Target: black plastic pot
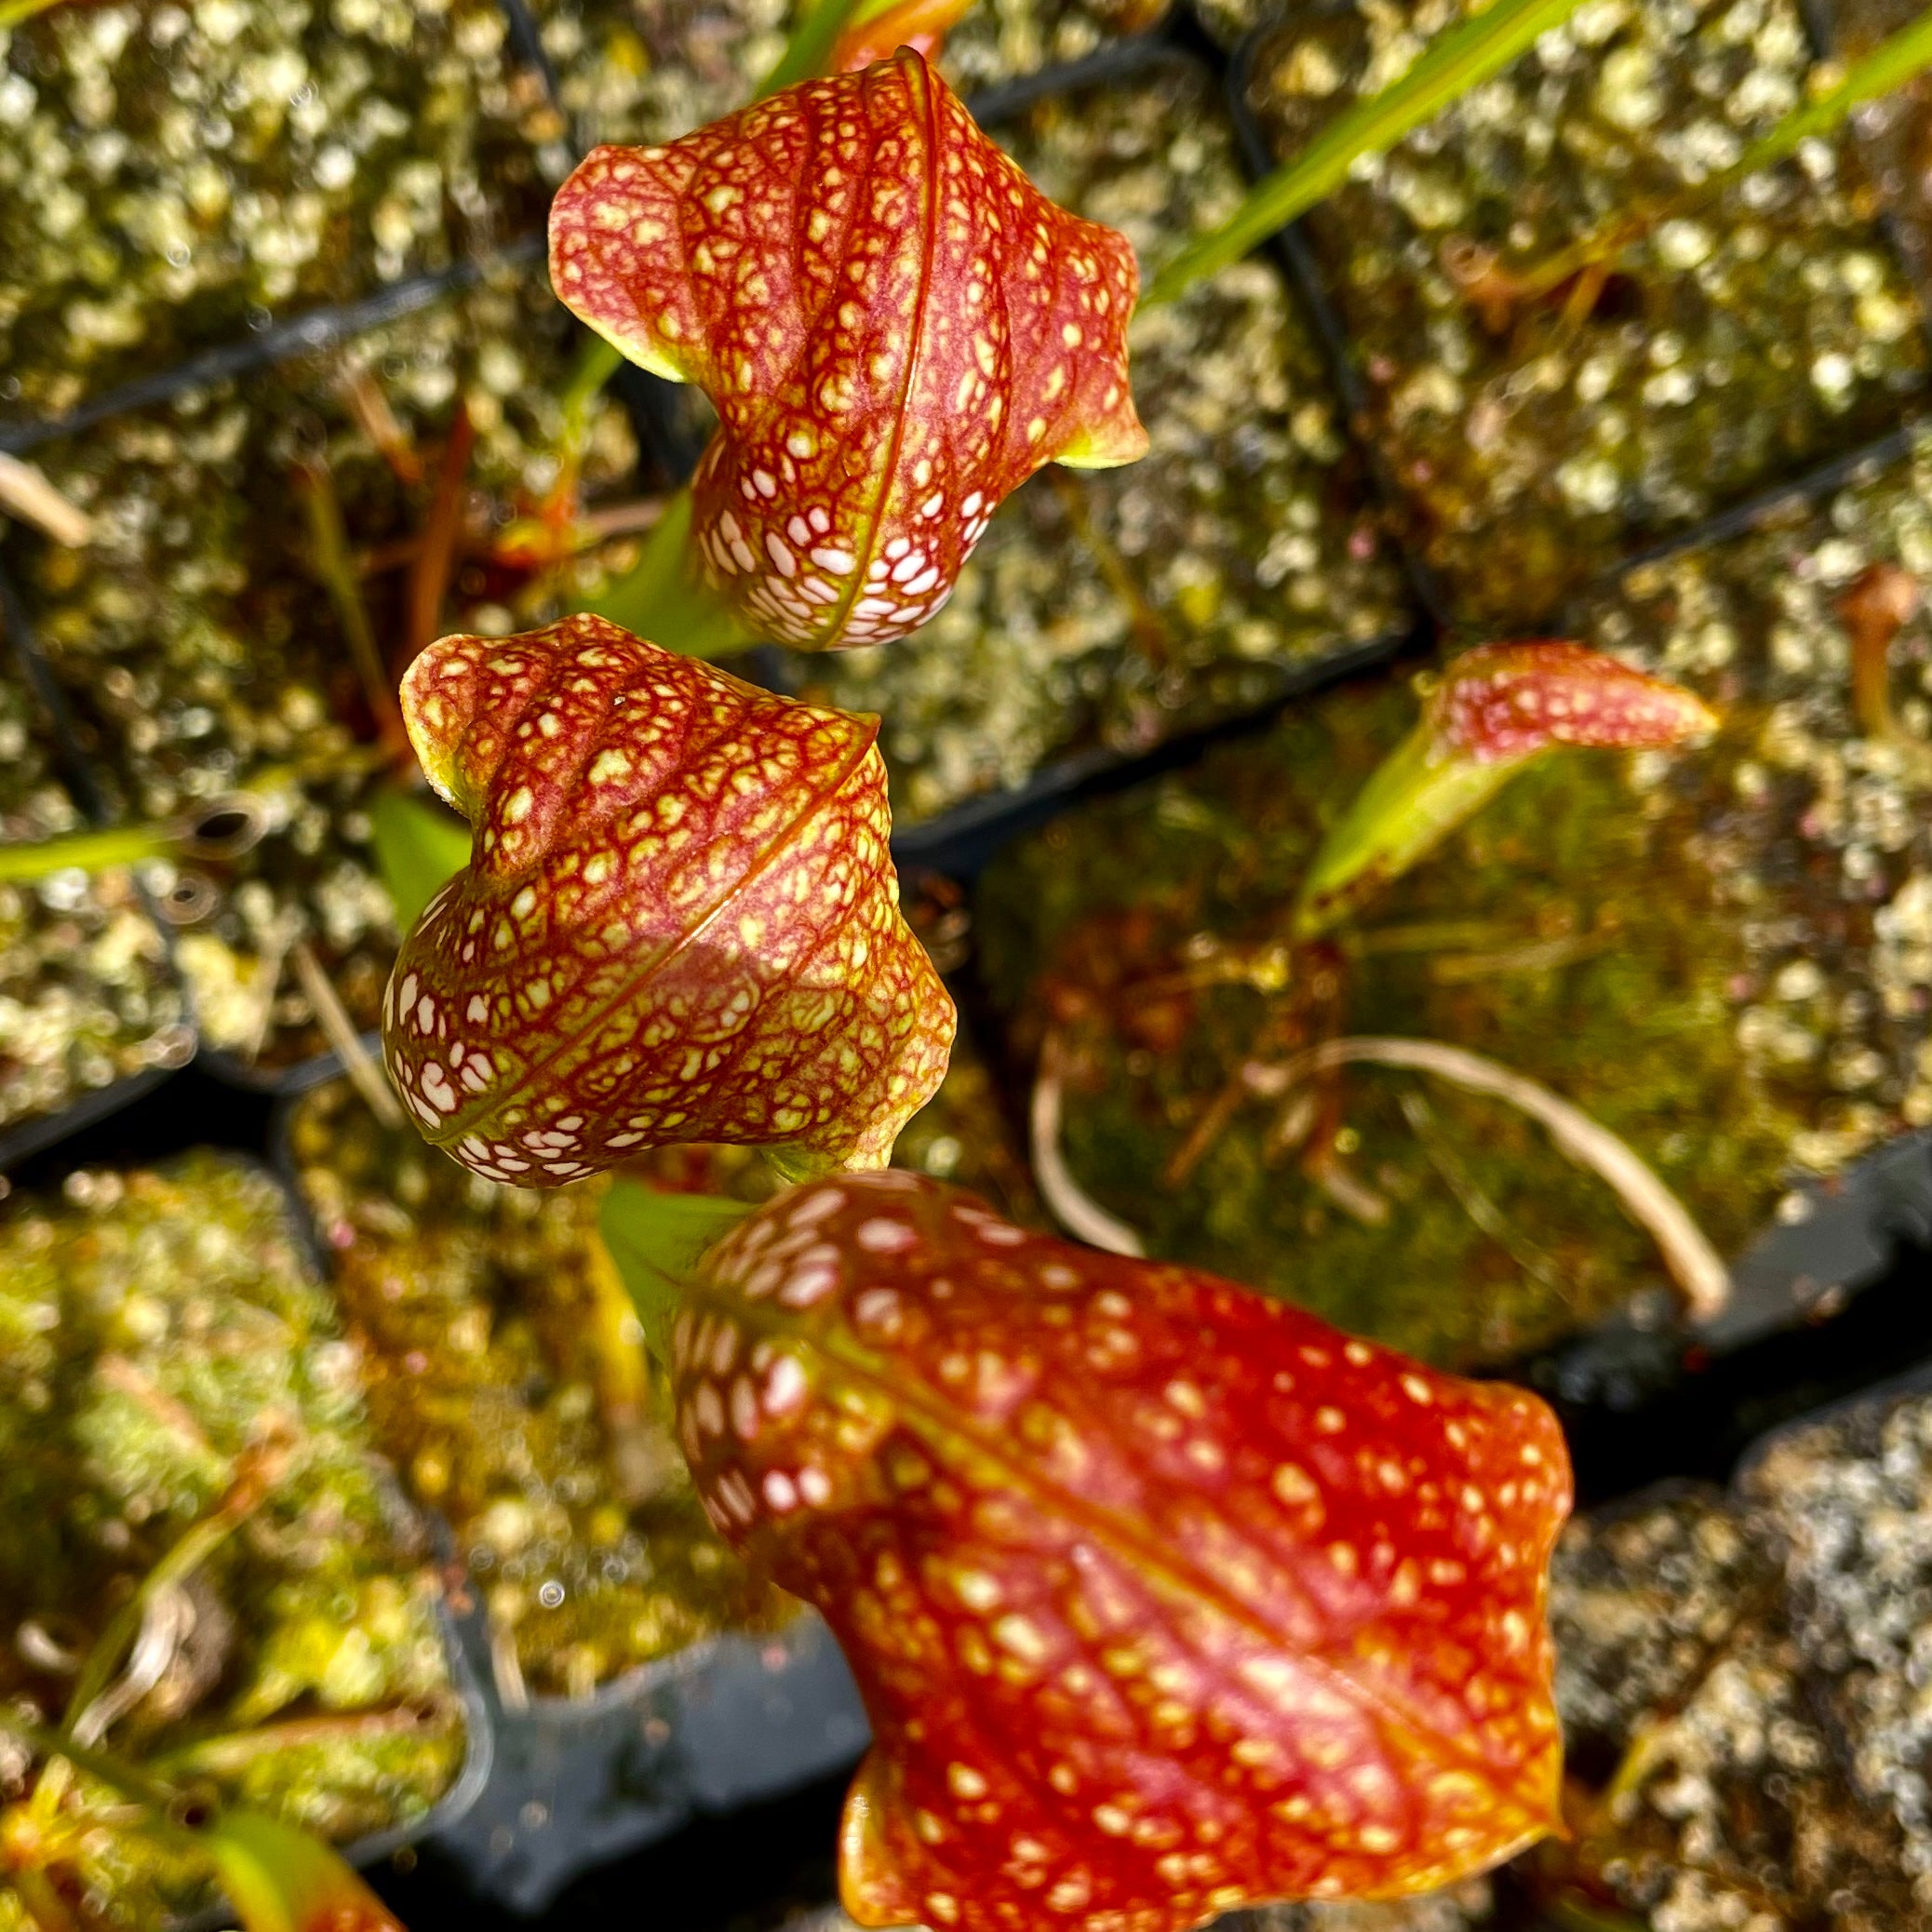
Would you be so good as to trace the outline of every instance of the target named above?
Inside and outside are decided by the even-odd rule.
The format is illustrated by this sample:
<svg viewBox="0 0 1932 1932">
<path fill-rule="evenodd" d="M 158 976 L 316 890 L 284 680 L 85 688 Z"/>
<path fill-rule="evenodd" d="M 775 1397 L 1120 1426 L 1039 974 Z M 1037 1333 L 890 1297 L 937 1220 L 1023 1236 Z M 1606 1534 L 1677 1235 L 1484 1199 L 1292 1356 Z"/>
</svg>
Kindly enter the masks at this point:
<svg viewBox="0 0 1932 1932">
<path fill-rule="evenodd" d="M 722 1813 L 785 1793 L 854 1763 L 869 1737 L 868 1725 L 849 1670 L 823 1621 L 805 1608 L 777 1630 L 759 1634 L 724 1633 L 616 1676 L 584 1698 L 536 1697 L 508 1702 L 499 1684 L 482 1593 L 471 1588 L 438 1526 L 452 1593 L 464 1606 L 451 1623 L 465 1698 L 476 1701 L 492 1745 L 487 1778 L 465 1804 L 421 1831 L 480 1897 L 519 1912 L 538 1912 L 579 1872 L 667 1836 L 699 1815 Z M 326 1281 L 328 1258 L 296 1177 L 288 1134 L 293 1109 L 284 1103 L 271 1124 L 272 1164 L 304 1247 Z"/>
<path fill-rule="evenodd" d="M 451 1684 L 462 1702 L 465 1729 L 465 1755 L 458 1775 L 436 1804 L 417 1818 L 369 1835 L 342 1847 L 342 1856 L 361 1870 L 373 1873 L 413 1848 L 460 1831 L 465 1818 L 492 1782 L 497 1750 L 492 1711 L 471 1661 L 463 1618 L 454 1612 L 447 1595 L 437 1606 L 437 1617 L 449 1667 Z M 178 1932 L 221 1932 L 235 1922 L 229 1908 L 217 1904 L 179 1923 Z"/>
<path fill-rule="evenodd" d="M 699 1815 L 723 1813 L 789 1791 L 854 1763 L 870 1735 L 854 1684 L 831 1635 L 813 1613 L 802 1612 L 780 1631 L 765 1636 L 723 1635 L 620 1677 L 584 1700 L 536 1698 L 520 1710 L 505 1710 L 488 1690 L 496 1748 L 492 1772 L 476 1800 L 432 1832 L 434 1845 L 461 1871 L 478 1895 L 519 1912 L 538 1912 L 579 1872 L 666 1837 Z M 488 1646 L 477 1619 L 466 1626 L 466 1640 Z"/>
</svg>

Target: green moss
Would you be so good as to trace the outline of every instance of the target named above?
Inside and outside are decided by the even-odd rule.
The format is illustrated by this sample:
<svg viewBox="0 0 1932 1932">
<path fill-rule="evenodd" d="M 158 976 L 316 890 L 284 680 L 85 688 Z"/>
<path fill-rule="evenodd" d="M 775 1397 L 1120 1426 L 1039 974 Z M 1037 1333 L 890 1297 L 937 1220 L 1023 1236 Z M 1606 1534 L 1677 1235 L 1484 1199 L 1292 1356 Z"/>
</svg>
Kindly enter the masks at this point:
<svg viewBox="0 0 1932 1932">
<path fill-rule="evenodd" d="M 168 1777 L 207 1777 L 216 1788 L 346 1841 L 423 1815 L 455 1776 L 464 1751 L 463 1715 L 449 1681 L 425 1550 L 372 1456 L 356 1356 L 296 1246 L 279 1189 L 256 1168 L 196 1154 L 163 1171 L 72 1175 L 62 1202 L 19 1197 L 0 1210 L 0 1694 L 57 1721 L 74 1684 L 72 1659 L 84 1656 L 162 1556 L 218 1508 L 269 1442 L 280 1469 L 256 1508 L 178 1586 L 191 1614 L 155 1681 L 113 1721 L 105 1744 Z M 101 1892 L 108 1923 L 146 1929 L 203 1898 L 204 1877 L 122 1830 L 87 1837 L 66 1875 Z M 68 1807 L 100 1806 L 104 1794 L 83 1782 Z"/>
<path fill-rule="evenodd" d="M 307 1095 L 291 1120 L 290 1142 L 302 1186 L 332 1257 L 338 1295 L 369 1363 L 369 1404 L 377 1436 L 421 1501 L 447 1517 L 499 1633 L 499 1673 L 537 1694 L 583 1696 L 623 1670 L 656 1659 L 724 1628 L 771 1621 L 779 1609 L 710 1530 L 668 1430 L 668 1390 L 644 1356 L 641 1331 L 595 1229 L 602 1180 L 551 1193 L 512 1189 L 473 1178 L 408 1128 L 382 1131 L 346 1082 Z"/>
<path fill-rule="evenodd" d="M 1819 1081 L 1772 1072 L 1739 1052 L 1736 1026 L 1753 957 L 1697 845 L 1713 763 L 1691 756 L 1655 769 L 1589 754 L 1550 760 L 1520 778 L 1446 849 L 1372 905 L 1345 953 L 1304 955 L 1283 967 L 1287 907 L 1322 825 L 1413 719 L 1413 696 L 1393 685 L 1338 693 L 1261 739 L 1221 749 L 1197 770 L 1076 813 L 1003 860 L 986 880 L 981 916 L 983 956 L 996 995 L 1037 1038 L 1052 1010 L 1073 1053 L 1065 1148 L 1080 1185 L 1147 1237 L 1149 1247 L 1288 1295 L 1345 1325 L 1453 1365 L 1504 1361 L 1591 1322 L 1659 1272 L 1650 1239 L 1624 1217 L 1609 1189 L 1554 1152 L 1540 1130 L 1509 1108 L 1406 1074 L 1352 1067 L 1340 1077 L 1329 1120 L 1356 1211 L 1273 1139 L 1283 1104 L 1246 1099 L 1181 1186 L 1162 1175 L 1245 1060 L 1277 1060 L 1326 1033 L 1404 1034 L 1459 1044 L 1546 1083 L 1632 1143 L 1726 1251 L 1747 1240 L 1788 1183 L 1793 1139 L 1814 1122 Z M 1205 984 L 1241 959 L 1280 987 Z"/>
</svg>

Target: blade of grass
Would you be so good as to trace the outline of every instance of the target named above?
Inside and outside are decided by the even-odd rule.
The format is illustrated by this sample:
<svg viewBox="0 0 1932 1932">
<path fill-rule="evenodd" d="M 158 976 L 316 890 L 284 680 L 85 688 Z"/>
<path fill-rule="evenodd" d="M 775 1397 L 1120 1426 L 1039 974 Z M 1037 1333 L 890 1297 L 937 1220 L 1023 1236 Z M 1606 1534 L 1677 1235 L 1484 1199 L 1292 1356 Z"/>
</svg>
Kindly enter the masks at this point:
<svg viewBox="0 0 1932 1932">
<path fill-rule="evenodd" d="M 105 828 L 29 844 L 0 845 L 0 881 L 17 883 L 38 881 L 73 867 L 89 873 L 168 856 L 180 851 L 179 831 L 169 826 L 150 825 Z"/>
<path fill-rule="evenodd" d="M 1174 300 L 1196 281 L 1239 259 L 1341 185 L 1359 158 L 1386 151 L 1462 95 L 1507 67 L 1543 34 L 1565 21 L 1580 0 L 1496 0 L 1484 10 L 1437 35 L 1404 74 L 1376 95 L 1357 103 L 1320 134 L 1300 155 L 1256 184 L 1228 221 L 1195 239 L 1157 275 L 1142 298 L 1144 306 Z"/>
<path fill-rule="evenodd" d="M 783 55 L 760 84 L 756 98 L 761 101 L 788 87 L 822 74 L 839 39 L 854 14 L 861 0 L 819 0 L 795 29 Z"/>
<path fill-rule="evenodd" d="M 579 438 L 594 400 L 624 361 L 620 350 L 601 338 L 592 336 L 585 342 L 559 399 L 570 436 Z"/>
</svg>

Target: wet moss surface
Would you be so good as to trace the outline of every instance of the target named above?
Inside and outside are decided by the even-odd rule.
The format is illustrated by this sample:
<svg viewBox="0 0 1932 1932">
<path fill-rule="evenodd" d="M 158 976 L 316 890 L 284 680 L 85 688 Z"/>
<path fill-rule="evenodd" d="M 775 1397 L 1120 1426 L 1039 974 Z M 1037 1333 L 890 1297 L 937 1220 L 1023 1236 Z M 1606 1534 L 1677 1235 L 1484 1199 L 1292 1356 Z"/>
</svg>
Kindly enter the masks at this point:
<svg viewBox="0 0 1932 1932">
<path fill-rule="evenodd" d="M 442 268 L 541 229 L 548 186 L 538 153 L 548 110 L 540 85 L 507 55 L 505 15 L 487 0 L 427 9 L 390 0 L 273 1 L 199 0 L 195 5 L 60 7 L 0 35 L 0 418 L 54 417 L 115 385 L 300 309 L 362 296 L 413 273 Z"/>
<path fill-rule="evenodd" d="M 881 713 L 897 824 L 915 824 L 978 793 L 1018 784 L 1053 758 L 1102 745 L 1125 754 L 1266 702 L 1288 675 L 1404 630 L 1410 621 L 1395 565 L 1371 517 L 1312 343 L 1272 268 L 1258 259 L 1232 266 L 1172 306 L 1144 313 L 1132 336 L 1135 391 L 1154 446 L 1147 459 L 1124 470 L 1079 476 L 1049 467 L 1026 485 L 995 519 L 943 611 L 909 640 L 792 664 L 798 688 L 839 705 Z M 1194 229 L 1232 211 L 1244 186 L 1211 79 L 1179 60 L 1150 77 L 1049 101 L 996 132 L 1049 195 L 1129 234 L 1147 275 Z"/>
<path fill-rule="evenodd" d="M 0 1207 L 0 1693 L 57 1722 L 92 1652 L 124 1620 L 89 1705 L 107 1747 L 168 1778 L 208 1779 L 218 1791 L 346 1841 L 422 1817 L 454 1778 L 464 1751 L 463 1712 L 449 1680 L 424 1538 L 373 1455 L 358 1355 L 301 1253 L 280 1188 L 257 1167 L 196 1154 L 158 1171 L 74 1173 L 58 1200 L 19 1196 Z M 113 1823 L 108 1793 L 86 1779 L 25 1802 L 52 1818 L 103 1814 L 76 1847 L 71 1873 L 114 1925 L 149 1927 L 204 1899 L 203 1875 Z M 162 1559 L 221 1523 L 200 1559 L 147 1590 L 140 1659 L 129 1658 L 129 1605 Z"/>
<path fill-rule="evenodd" d="M 266 827 L 259 843 L 229 864 L 162 867 L 153 881 L 194 997 L 204 1043 L 264 1076 L 322 1052 L 331 1043 L 290 957 L 305 946 L 329 979 L 351 1028 L 373 1026 L 397 934 L 370 856 L 369 803 L 379 785 L 409 778 L 317 563 L 305 499 L 308 473 L 327 466 L 385 688 L 410 652 L 410 601 L 438 514 L 449 515 L 447 586 L 428 626 L 508 631 L 582 600 L 570 560 L 534 569 L 518 546 L 546 540 L 545 512 L 572 460 L 589 489 L 622 487 L 636 451 L 617 404 L 598 402 L 579 456 L 570 456 L 560 399 L 579 334 L 534 277 L 488 287 L 363 338 L 350 350 L 114 421 L 39 452 L 47 476 L 95 520 L 96 541 L 81 551 L 14 540 L 38 637 L 118 817 L 154 822 L 190 816 L 235 791 L 250 794 Z M 457 488 L 437 488 L 459 407 L 475 439 Z"/>
<path fill-rule="evenodd" d="M 37 880 L 0 883 L 0 1140 L 40 1124 L 115 1083 L 182 1063 L 194 1052 L 194 1037 L 160 933 L 126 867 L 95 874 L 67 869 Z M 34 844 L 80 831 L 84 822 L 53 761 L 51 725 L 22 682 L 0 667 L 0 846 Z"/>
<path fill-rule="evenodd" d="M 1540 624 L 1569 589 L 1644 540 L 1663 535 L 1895 423 L 1904 399 L 1923 392 L 1926 367 L 1919 304 L 1877 222 L 1882 200 L 1849 133 L 1660 222 L 1586 280 L 1520 299 L 1511 283 L 1611 217 L 1655 205 L 1728 165 L 1800 101 L 1811 61 L 1798 8 L 1789 0 L 1591 1 L 1525 57 L 1357 176 L 1308 219 L 1307 229 L 1368 387 L 1368 435 L 1388 455 L 1419 549 L 1442 572 L 1460 614 L 1473 623 Z M 1459 10 L 1433 4 L 1407 11 L 1363 7 L 1297 20 L 1264 41 L 1254 60 L 1252 98 L 1277 153 L 1289 155 L 1361 90 L 1382 85 Z"/>
</svg>

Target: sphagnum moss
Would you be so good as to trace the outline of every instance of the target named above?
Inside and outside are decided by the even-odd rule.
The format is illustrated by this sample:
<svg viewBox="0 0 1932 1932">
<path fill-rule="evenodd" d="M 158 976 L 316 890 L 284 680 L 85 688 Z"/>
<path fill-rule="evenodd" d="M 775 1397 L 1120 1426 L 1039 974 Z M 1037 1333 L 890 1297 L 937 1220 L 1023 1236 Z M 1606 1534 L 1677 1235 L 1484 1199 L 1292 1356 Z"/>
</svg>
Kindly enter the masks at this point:
<svg viewBox="0 0 1932 1932">
<path fill-rule="evenodd" d="M 1878 1628 L 1922 1597 L 1927 1472 L 1925 1405 L 1922 1398 L 1788 1434 L 1759 1462 L 1737 1496 L 1671 1485 L 1572 1523 L 1552 1564 L 1551 1617 L 1561 1657 L 1557 1690 L 1571 1759 L 1569 1845 L 1550 1845 L 1519 1864 L 1511 1887 L 1526 1904 L 1555 1913 L 1606 1911 L 1687 1932 L 1778 1923 L 1870 1932 L 1927 1924 L 1925 1835 L 1906 1764 L 1885 1762 L 1900 1735 L 1885 1721 L 1912 1702 L 1915 1668 Z"/>
<path fill-rule="evenodd" d="M 1762 931 L 1726 897 L 1737 862 L 1712 840 L 1732 820 L 1731 741 L 1670 761 L 1571 754 L 1523 775 L 1453 840 L 1375 903 L 1335 949 L 1288 957 L 1287 909 L 1323 825 L 1414 717 L 1414 697 L 1395 684 L 1336 694 L 1262 738 L 1222 749 L 1194 771 L 1071 815 L 998 865 L 982 892 L 982 952 L 995 993 L 1034 1041 L 1055 1030 L 1067 1073 L 1065 1147 L 1078 1183 L 1163 1253 L 1268 1286 L 1410 1351 L 1451 1362 L 1501 1362 L 1584 1328 L 1659 1274 L 1656 1254 L 1602 1183 L 1567 1162 L 1531 1123 L 1498 1105 L 1391 1071 L 1349 1068 L 1326 1113 L 1297 1121 L 1280 1101 L 1246 1100 L 1216 1129 L 1209 1111 L 1248 1060 L 1279 1059 L 1328 1032 L 1425 1037 L 1483 1053 L 1551 1088 L 1628 1140 L 1685 1201 L 1721 1253 L 1741 1248 L 1809 1161 L 1839 1103 L 1822 1069 L 1777 1062 L 1738 1030 L 1764 967 Z"/>
<path fill-rule="evenodd" d="M 260 1500 L 178 1585 L 190 1614 L 156 1681 L 118 1698 L 103 1741 L 165 1777 L 208 1778 L 221 1793 L 344 1841 L 423 1816 L 455 1776 L 464 1750 L 463 1717 L 449 1683 L 424 1541 L 373 1456 L 357 1351 L 342 1338 L 328 1298 L 302 1259 L 280 1190 L 259 1168 L 195 1154 L 160 1171 L 74 1173 L 59 1200 L 19 1195 L 0 1208 L 0 1692 L 51 1723 L 60 1719 L 83 1658 L 143 1577 L 189 1532 L 253 1483 Z M 104 1899 L 112 1923 L 148 1932 L 207 1899 L 206 1874 L 133 1834 L 109 1829 L 89 1835 L 80 1854 L 80 1880 Z M 71 1802 L 102 1804 L 85 1780 Z"/>
<path fill-rule="evenodd" d="M 1629 574 L 1617 589 L 1587 598 L 1576 612 L 1593 643 L 1634 655 L 1648 668 L 1690 683 L 1732 714 L 1702 784 L 1707 802 L 1696 853 L 1722 886 L 1722 901 L 1751 952 L 1737 991 L 1735 1027 L 1741 1057 L 1817 1097 L 1791 1157 L 1810 1171 L 1830 1173 L 1903 1129 L 1932 1124 L 1932 1068 L 1925 1056 L 1932 1001 L 1932 856 L 1924 805 L 1932 778 L 1932 637 L 1922 608 L 1875 646 L 1889 719 L 1882 731 L 1859 717 L 1855 693 L 1856 589 L 1875 569 L 1896 572 L 1902 587 L 1932 583 L 1932 456 L 1924 448 L 1811 506 L 1797 502 L 1751 534 L 1698 547 Z"/>
<path fill-rule="evenodd" d="M 745 103 L 782 54 L 792 14 L 783 0 L 535 0 L 543 44 L 558 75 L 560 102 L 584 141 L 648 144 L 671 141 Z M 962 97 L 1091 54 L 1119 34 L 1149 28 L 1168 12 L 1167 0 L 977 0 L 950 32 L 934 65 Z"/>
</svg>

